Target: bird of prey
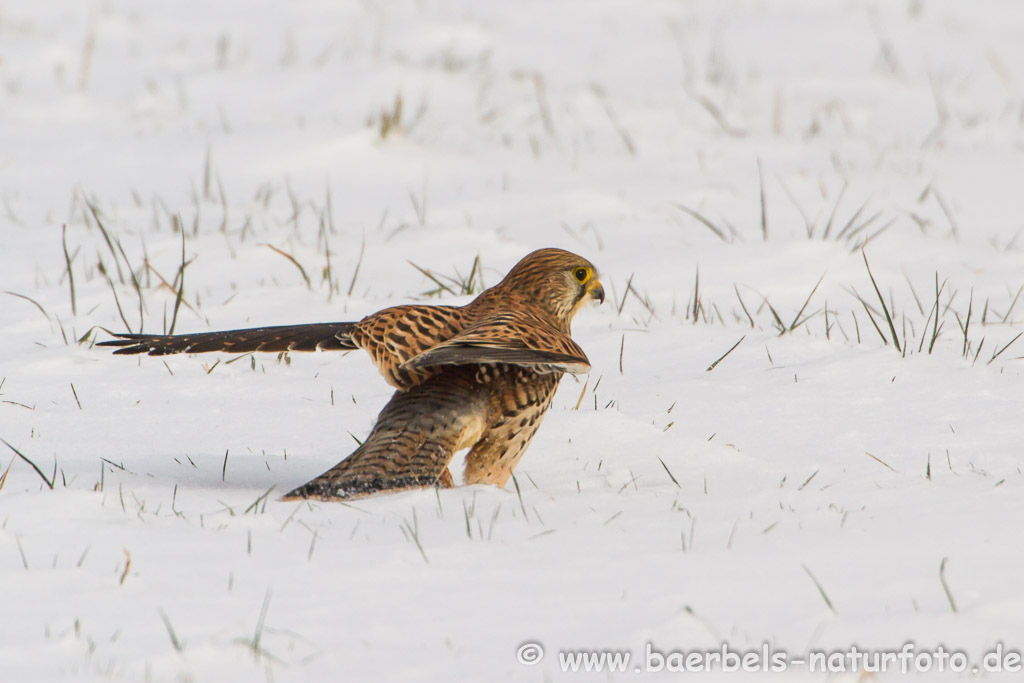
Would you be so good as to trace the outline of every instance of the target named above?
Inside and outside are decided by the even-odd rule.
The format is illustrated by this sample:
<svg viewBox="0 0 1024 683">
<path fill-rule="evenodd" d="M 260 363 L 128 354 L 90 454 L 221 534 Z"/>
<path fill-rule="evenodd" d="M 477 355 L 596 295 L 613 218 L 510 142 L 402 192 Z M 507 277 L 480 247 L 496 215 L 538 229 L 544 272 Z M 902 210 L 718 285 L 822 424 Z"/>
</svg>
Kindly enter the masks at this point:
<svg viewBox="0 0 1024 683">
<path fill-rule="evenodd" d="M 604 302 L 604 291 L 595 268 L 588 260 L 567 251 L 550 248 L 533 251 L 516 264 L 503 280 L 463 306 L 405 305 L 387 308 L 355 322 L 317 323 L 174 335 L 122 334 L 99 345 L 119 347 L 114 354 L 233 353 L 365 349 L 387 382 L 398 389 L 378 417 L 370 434 L 353 453 L 323 474 L 290 492 L 284 499 L 348 499 L 376 493 L 431 486 L 451 487 L 454 481 L 447 466 L 456 452 L 468 447 L 463 483 L 504 485 L 532 439 L 564 373 L 587 373 L 591 368 L 585 353 L 570 337 L 570 322 L 584 303 L 592 299 Z"/>
</svg>

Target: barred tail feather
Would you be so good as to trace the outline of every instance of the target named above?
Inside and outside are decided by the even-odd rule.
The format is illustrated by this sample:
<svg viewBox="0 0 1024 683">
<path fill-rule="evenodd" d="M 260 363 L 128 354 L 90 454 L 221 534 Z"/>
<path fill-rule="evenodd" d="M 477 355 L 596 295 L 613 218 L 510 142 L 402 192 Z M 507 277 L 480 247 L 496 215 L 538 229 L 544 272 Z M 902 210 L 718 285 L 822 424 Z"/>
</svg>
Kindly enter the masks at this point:
<svg viewBox="0 0 1024 683">
<path fill-rule="evenodd" d="M 283 500 L 312 498 L 324 500 L 356 498 L 375 493 L 390 492 L 422 487 L 451 485 L 447 467 L 456 451 L 474 445 L 483 432 L 486 394 L 473 379 L 475 369 L 453 368 L 407 391 L 397 391 L 378 417 L 376 425 L 365 441 L 350 455 L 328 471 L 287 494 Z"/>
<path fill-rule="evenodd" d="M 357 348 L 349 335 L 356 323 L 340 322 L 279 326 L 177 335 L 116 334 L 117 339 L 99 342 L 98 346 L 119 347 L 114 354 L 134 354 L 163 355 L 181 353 L 226 352 L 230 353 L 334 350 L 349 350 Z"/>
</svg>

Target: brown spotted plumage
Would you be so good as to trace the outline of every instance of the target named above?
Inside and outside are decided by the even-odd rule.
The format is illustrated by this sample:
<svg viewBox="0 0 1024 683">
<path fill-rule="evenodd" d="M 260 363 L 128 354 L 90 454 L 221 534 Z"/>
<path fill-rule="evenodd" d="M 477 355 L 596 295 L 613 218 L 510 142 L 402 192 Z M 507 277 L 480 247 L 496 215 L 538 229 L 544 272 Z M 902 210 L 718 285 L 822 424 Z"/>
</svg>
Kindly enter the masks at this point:
<svg viewBox="0 0 1024 683">
<path fill-rule="evenodd" d="M 99 345 L 120 347 L 114 353 L 156 355 L 218 351 L 237 353 L 365 349 L 383 376 L 397 391 L 379 415 L 375 427 L 360 447 L 330 470 L 288 494 L 287 498 L 337 499 L 424 486 L 452 486 L 448 465 L 455 452 L 469 447 L 464 476 L 465 484 L 488 483 L 504 486 L 535 433 L 563 374 L 589 372 L 588 357 L 570 337 L 571 319 L 588 299 L 605 299 L 595 267 L 580 256 L 558 249 L 542 249 L 525 256 L 500 282 L 463 307 L 408 305 L 386 308 L 357 322 L 322 323 L 176 335 L 123 334 Z"/>
</svg>

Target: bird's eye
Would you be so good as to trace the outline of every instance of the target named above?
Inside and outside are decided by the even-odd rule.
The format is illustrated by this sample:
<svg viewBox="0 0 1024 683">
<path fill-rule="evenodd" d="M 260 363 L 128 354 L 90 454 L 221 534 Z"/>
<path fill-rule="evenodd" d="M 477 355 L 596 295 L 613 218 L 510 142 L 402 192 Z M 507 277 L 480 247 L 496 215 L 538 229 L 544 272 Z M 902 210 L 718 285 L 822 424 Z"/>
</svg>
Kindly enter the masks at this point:
<svg viewBox="0 0 1024 683">
<path fill-rule="evenodd" d="M 581 267 L 574 270 L 574 276 L 577 281 L 582 284 L 588 279 L 589 275 L 589 269 Z"/>
</svg>

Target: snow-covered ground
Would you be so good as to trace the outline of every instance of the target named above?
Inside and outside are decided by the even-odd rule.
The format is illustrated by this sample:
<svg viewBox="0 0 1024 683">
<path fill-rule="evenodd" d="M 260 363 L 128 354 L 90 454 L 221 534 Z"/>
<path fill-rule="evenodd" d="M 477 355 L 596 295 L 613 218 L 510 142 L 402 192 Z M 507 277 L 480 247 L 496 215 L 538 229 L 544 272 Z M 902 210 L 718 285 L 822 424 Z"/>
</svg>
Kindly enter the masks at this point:
<svg viewBox="0 0 1024 683">
<path fill-rule="evenodd" d="M 0 434 L 0 588 L 0 681 L 521 681 L 636 680 L 689 674 L 647 672 L 647 650 L 787 651 L 793 660 L 838 649 L 963 651 L 969 671 L 927 679 L 965 679 L 1000 642 L 1005 653 L 1024 648 L 1024 376 L 1024 237 L 1024 10 L 1017 1 L 482 2 L 475 0 L 400 2 L 6 1 L 0 10 Z M 92 346 L 108 330 L 163 331 L 177 311 L 177 332 L 357 318 L 388 305 L 419 300 L 464 302 L 457 288 L 479 256 L 483 285 L 493 285 L 520 256 L 543 245 L 570 248 L 597 263 L 611 300 L 578 316 L 573 334 L 594 364 L 590 378 L 564 379 L 551 411 L 509 486 L 417 491 L 341 504 L 278 503 L 276 496 L 336 463 L 368 430 L 390 391 L 363 354 L 129 359 Z M 560 651 L 630 651 L 626 673 L 563 673 Z M 825 674 L 795 663 L 785 672 L 746 674 L 749 680 L 864 680 L 859 673 Z M 420 267 L 455 289 L 441 292 Z"/>
</svg>

